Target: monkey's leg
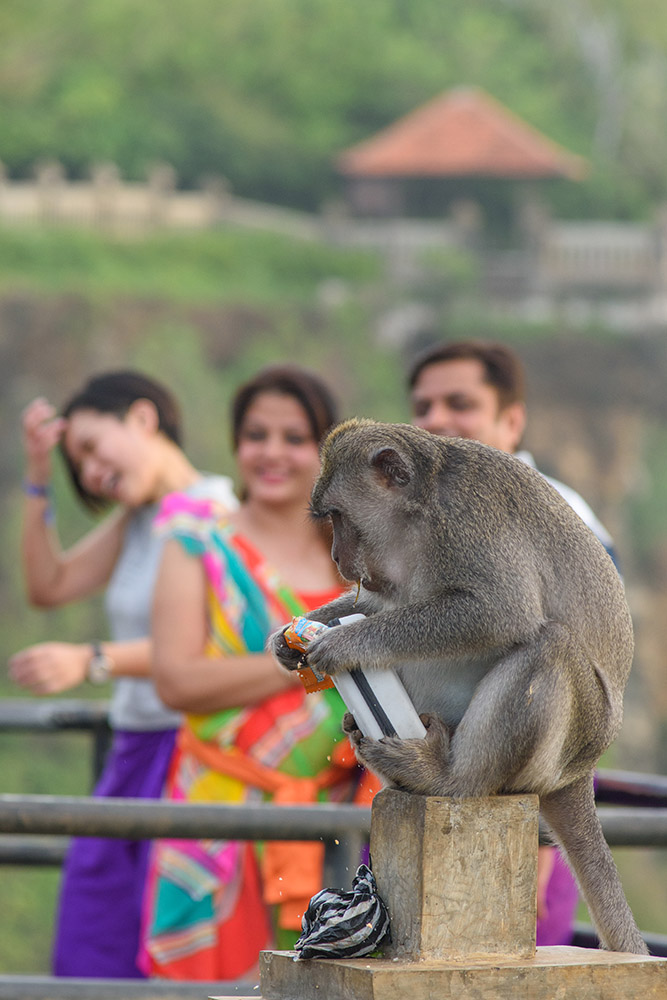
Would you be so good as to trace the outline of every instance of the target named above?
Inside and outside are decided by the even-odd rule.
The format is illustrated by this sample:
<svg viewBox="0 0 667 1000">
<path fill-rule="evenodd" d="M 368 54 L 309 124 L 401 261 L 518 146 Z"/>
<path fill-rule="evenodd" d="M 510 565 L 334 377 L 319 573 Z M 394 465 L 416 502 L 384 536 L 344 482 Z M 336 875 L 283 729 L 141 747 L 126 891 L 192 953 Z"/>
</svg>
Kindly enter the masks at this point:
<svg viewBox="0 0 667 1000">
<path fill-rule="evenodd" d="M 569 863 L 575 873 L 603 947 L 613 951 L 648 954 L 648 950 L 639 932 L 627 902 L 611 852 L 605 840 L 595 808 L 592 772 L 565 788 L 542 797 L 540 803 L 543 815 L 565 852 Z"/>
<path fill-rule="evenodd" d="M 542 796 L 593 768 L 615 734 L 617 711 L 612 703 L 601 671 L 567 628 L 555 622 L 546 622 L 534 641 L 509 653 L 481 680 L 452 738 L 449 773 L 449 794 L 457 796 L 486 795 L 505 792 L 535 792 Z"/>
<path fill-rule="evenodd" d="M 569 762 L 581 751 L 576 773 L 593 766 L 610 741 L 608 730 L 608 706 L 594 670 L 567 629 L 556 623 L 546 623 L 534 641 L 507 654 L 481 679 L 447 747 L 438 731 L 440 723 L 432 723 L 425 740 L 362 740 L 357 752 L 369 766 L 395 785 L 426 795 L 484 796 L 511 791 L 549 792 L 563 782 Z M 435 715 L 446 716 L 449 690 L 446 674 L 430 678 L 431 696 L 421 702 Z"/>
<path fill-rule="evenodd" d="M 428 729 L 426 738 L 403 740 L 392 736 L 376 740 L 350 734 L 359 760 L 392 785 L 418 794 L 440 796 L 489 796 L 508 789 L 512 778 L 524 769 L 536 752 L 545 730 L 554 725 L 559 686 L 553 671 L 544 670 L 544 677 L 536 677 L 534 656 L 522 650 L 511 654 L 495 666 L 480 682 L 461 721 L 451 737 L 447 726 L 433 713 L 421 717 Z M 557 785 L 557 779 L 553 777 L 537 788 L 522 786 L 521 790 L 542 791 Z M 447 700 L 446 684 L 435 705 L 429 704 L 436 712 Z M 568 702 L 563 681 L 563 699 Z M 562 743 L 560 739 L 555 758 Z"/>
</svg>

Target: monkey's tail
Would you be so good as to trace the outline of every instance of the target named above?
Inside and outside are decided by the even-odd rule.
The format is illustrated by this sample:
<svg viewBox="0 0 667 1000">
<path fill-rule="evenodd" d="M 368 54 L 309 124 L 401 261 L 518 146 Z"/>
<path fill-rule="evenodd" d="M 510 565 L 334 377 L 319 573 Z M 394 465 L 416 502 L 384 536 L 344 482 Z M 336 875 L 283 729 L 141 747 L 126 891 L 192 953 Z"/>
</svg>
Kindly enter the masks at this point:
<svg viewBox="0 0 667 1000">
<path fill-rule="evenodd" d="M 541 807 L 544 818 L 562 847 L 578 881 L 603 948 L 614 951 L 648 955 L 648 949 L 640 934 L 625 896 L 617 869 L 610 850 L 606 842 L 595 807 L 593 777 L 591 773 L 562 789 L 541 798 Z"/>
</svg>

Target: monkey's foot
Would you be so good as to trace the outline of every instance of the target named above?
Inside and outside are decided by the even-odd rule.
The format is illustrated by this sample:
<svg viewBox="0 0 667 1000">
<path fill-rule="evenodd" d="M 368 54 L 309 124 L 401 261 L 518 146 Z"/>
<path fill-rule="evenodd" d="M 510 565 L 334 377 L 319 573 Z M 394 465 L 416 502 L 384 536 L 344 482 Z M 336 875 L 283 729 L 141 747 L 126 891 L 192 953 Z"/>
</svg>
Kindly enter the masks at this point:
<svg viewBox="0 0 667 1000">
<path fill-rule="evenodd" d="M 407 791 L 427 795 L 440 795 L 447 794 L 448 779 L 449 731 L 446 725 L 435 716 L 425 714 L 420 717 L 428 730 L 424 739 L 402 739 L 395 737 L 385 737 L 378 741 L 362 736 L 357 729 L 352 729 L 353 719 L 347 732 L 354 746 L 359 762 L 367 766 L 390 784 Z"/>
<path fill-rule="evenodd" d="M 362 733 L 358 727 L 354 717 L 351 713 L 347 712 L 343 715 L 342 724 L 342 729 L 347 735 L 353 747 L 356 749 L 363 737 Z"/>
</svg>

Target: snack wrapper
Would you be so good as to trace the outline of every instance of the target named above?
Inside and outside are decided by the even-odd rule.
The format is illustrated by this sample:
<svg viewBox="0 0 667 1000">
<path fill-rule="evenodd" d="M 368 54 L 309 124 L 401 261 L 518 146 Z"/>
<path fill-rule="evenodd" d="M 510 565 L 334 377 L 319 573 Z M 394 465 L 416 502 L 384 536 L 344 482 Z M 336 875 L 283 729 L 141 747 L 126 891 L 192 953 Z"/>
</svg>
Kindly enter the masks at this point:
<svg viewBox="0 0 667 1000">
<path fill-rule="evenodd" d="M 291 623 L 283 634 L 285 641 L 290 648 L 303 652 L 307 652 L 309 642 L 322 632 L 328 629 L 327 625 L 300 616 L 293 618 Z"/>
<path fill-rule="evenodd" d="M 283 634 L 286 644 L 291 648 L 306 654 L 311 641 L 328 628 L 325 624 L 311 620 L 302 616 L 294 618 Z M 334 682 L 328 675 L 319 673 L 310 666 L 304 665 L 297 673 L 307 693 L 334 687 Z"/>
</svg>

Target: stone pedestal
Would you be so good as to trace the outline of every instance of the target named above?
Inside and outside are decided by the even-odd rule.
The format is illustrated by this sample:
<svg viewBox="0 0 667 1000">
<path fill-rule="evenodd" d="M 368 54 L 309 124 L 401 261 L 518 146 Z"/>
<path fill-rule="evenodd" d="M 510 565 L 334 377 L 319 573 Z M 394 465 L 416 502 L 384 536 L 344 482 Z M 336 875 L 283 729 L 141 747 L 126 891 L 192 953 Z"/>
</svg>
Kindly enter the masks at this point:
<svg viewBox="0 0 667 1000">
<path fill-rule="evenodd" d="M 436 997 L 476 1000 L 484 996 L 498 1000 L 632 1000 L 667 999 L 667 960 L 572 947 L 535 948 L 538 799 L 530 795 L 461 800 L 421 797 L 385 789 L 374 800 L 371 831 L 371 860 L 379 891 L 390 911 L 392 943 L 383 947 L 383 958 L 295 960 L 294 952 L 264 952 L 260 960 L 262 997 L 266 1000 L 429 1000 Z"/>
<path fill-rule="evenodd" d="M 667 962 L 661 959 L 578 948 L 552 947 L 538 948 L 534 958 L 497 960 L 482 959 L 453 962 L 409 962 L 379 959 L 293 961 L 293 952 L 264 952 L 261 961 L 261 993 L 264 1000 L 412 1000 L 452 999 L 461 1000 L 599 1000 L 665 1000 L 667 996 Z"/>
<path fill-rule="evenodd" d="M 432 798 L 383 789 L 373 802 L 370 851 L 378 892 L 387 905 L 391 920 L 392 944 L 383 949 L 387 956 L 418 960 L 456 960 L 479 955 L 532 957 L 535 952 L 539 801 L 534 795 L 471 799 Z"/>
</svg>

